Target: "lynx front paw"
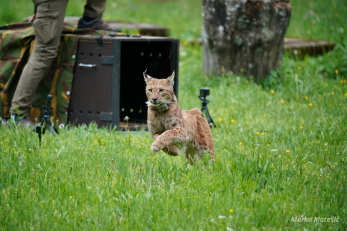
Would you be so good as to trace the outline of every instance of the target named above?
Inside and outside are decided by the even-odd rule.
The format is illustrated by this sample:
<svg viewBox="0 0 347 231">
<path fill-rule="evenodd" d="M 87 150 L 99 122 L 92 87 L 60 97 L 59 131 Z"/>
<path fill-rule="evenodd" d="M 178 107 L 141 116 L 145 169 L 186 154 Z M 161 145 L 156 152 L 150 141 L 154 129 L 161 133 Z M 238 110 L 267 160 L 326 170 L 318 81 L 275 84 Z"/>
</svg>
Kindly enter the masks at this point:
<svg viewBox="0 0 347 231">
<path fill-rule="evenodd" d="M 155 141 L 152 145 L 151 149 L 153 150 L 151 151 L 157 152 L 161 150 L 159 146 L 155 144 Z"/>
</svg>

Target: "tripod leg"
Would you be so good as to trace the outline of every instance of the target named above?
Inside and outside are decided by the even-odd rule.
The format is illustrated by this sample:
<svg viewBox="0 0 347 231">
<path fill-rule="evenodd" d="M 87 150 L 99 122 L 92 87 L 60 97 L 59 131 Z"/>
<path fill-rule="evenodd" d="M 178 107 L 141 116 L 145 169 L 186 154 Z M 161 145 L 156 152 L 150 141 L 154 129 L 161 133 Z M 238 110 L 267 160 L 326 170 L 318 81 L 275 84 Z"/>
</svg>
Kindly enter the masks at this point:
<svg viewBox="0 0 347 231">
<path fill-rule="evenodd" d="M 205 111 L 207 119 L 209 124 L 213 124 L 214 127 L 216 127 L 216 126 L 209 114 L 208 108 L 206 108 L 206 111 Z"/>
<path fill-rule="evenodd" d="M 52 125 L 50 120 L 48 119 L 50 118 L 46 118 L 45 123 L 46 121 L 46 126 L 50 132 L 51 132 L 53 136 L 57 136 L 58 133 L 56 132 L 54 127 Z"/>
</svg>

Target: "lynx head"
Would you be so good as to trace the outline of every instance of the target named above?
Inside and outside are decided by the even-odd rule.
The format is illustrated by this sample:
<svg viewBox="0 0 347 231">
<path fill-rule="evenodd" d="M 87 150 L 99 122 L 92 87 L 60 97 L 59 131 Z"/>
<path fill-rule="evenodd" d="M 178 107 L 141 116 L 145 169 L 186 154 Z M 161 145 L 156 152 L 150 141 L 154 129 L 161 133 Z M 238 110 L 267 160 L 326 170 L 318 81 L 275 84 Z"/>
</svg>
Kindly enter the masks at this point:
<svg viewBox="0 0 347 231">
<path fill-rule="evenodd" d="M 147 69 L 143 74 L 146 84 L 147 84 L 146 89 L 146 93 L 148 100 L 147 105 L 157 107 L 163 104 L 169 104 L 175 101 L 177 101 L 177 99 L 173 91 L 174 82 L 174 78 L 175 72 L 172 73 L 172 75 L 165 79 L 158 79 L 151 77 L 150 76 L 146 74 Z"/>
</svg>

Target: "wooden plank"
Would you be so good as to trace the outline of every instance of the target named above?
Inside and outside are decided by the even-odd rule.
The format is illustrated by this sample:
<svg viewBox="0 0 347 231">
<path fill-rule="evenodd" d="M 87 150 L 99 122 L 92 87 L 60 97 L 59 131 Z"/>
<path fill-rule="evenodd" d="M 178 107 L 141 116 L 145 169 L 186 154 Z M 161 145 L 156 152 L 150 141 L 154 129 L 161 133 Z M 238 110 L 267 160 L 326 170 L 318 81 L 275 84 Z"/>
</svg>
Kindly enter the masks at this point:
<svg viewBox="0 0 347 231">
<path fill-rule="evenodd" d="M 169 28 L 164 26 L 146 23 L 136 22 L 122 21 L 119 20 L 115 21 L 106 21 L 110 26 L 112 28 L 118 28 L 122 30 L 122 29 L 135 30 L 139 31 L 139 34 L 144 35 L 152 36 L 169 37 L 170 33 L 170 29 Z M 80 17 L 70 16 L 69 17 L 65 17 L 64 22 L 72 22 L 77 21 L 81 18 Z M 24 22 L 28 22 L 31 17 L 32 16 L 24 18 Z"/>
<path fill-rule="evenodd" d="M 290 37 L 285 37 L 284 42 L 284 50 L 288 52 L 289 52 L 295 56 L 299 56 L 301 57 L 307 55 L 312 56 L 316 56 L 321 55 L 334 49 L 335 45 L 334 43 L 328 41 L 311 39 L 306 39 Z M 189 41 L 190 44 L 202 44 L 202 40 L 201 38 L 197 38 Z"/>
</svg>

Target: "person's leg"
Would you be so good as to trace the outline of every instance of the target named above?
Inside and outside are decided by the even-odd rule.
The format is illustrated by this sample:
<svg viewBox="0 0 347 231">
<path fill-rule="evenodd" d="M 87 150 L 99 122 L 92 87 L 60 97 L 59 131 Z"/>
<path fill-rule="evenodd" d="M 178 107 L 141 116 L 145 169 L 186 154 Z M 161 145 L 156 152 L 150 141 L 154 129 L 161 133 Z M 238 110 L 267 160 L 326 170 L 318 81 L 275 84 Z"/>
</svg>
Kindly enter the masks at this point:
<svg viewBox="0 0 347 231">
<path fill-rule="evenodd" d="M 98 18 L 102 18 L 103 14 L 105 10 L 106 2 L 106 0 L 87 0 L 87 2 L 85 6 L 84 7 L 84 11 L 83 16 L 86 16 L 92 19 Z"/>
<path fill-rule="evenodd" d="M 34 99 L 36 90 L 46 71 L 51 65 L 57 54 L 64 23 L 64 19 L 66 7 L 68 0 L 55 0 L 43 2 L 34 0 L 37 6 L 37 13 L 33 24 L 35 31 L 35 42 L 33 51 L 22 73 L 13 98 L 10 113 L 20 115 L 25 114 L 29 116 Z"/>
</svg>

